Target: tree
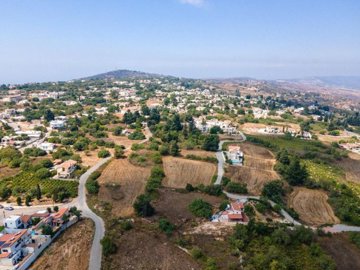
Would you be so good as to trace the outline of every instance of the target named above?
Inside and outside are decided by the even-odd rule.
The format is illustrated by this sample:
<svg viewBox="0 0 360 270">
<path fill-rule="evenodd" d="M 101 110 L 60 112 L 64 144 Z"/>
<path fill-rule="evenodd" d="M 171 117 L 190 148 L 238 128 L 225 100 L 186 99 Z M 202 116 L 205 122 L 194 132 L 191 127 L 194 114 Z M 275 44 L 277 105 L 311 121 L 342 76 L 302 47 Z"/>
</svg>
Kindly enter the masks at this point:
<svg viewBox="0 0 360 270">
<path fill-rule="evenodd" d="M 105 256 L 108 256 L 112 254 L 115 254 L 117 250 L 117 247 L 113 240 L 113 237 L 111 237 L 107 235 L 105 235 L 103 239 L 101 241 L 102 249 Z"/>
<path fill-rule="evenodd" d="M 158 225 L 160 230 L 164 232 L 167 236 L 170 236 L 173 232 L 175 228 L 175 227 L 176 226 L 171 223 L 165 218 L 161 218 L 159 221 L 159 225 Z"/>
<path fill-rule="evenodd" d="M 25 199 L 25 202 L 26 206 L 30 206 L 31 200 L 32 202 L 32 197 L 29 195 L 27 195 Z"/>
<path fill-rule="evenodd" d="M 51 174 L 49 170 L 45 168 L 41 168 L 37 170 L 35 174 L 36 177 L 40 179 L 45 179 L 51 176 Z"/>
<path fill-rule="evenodd" d="M 305 166 L 301 165 L 298 157 L 293 157 L 291 160 L 289 165 L 285 172 L 284 178 L 288 181 L 289 184 L 294 185 L 303 185 L 307 179 L 308 178 L 308 174 L 306 169 Z"/>
<path fill-rule="evenodd" d="M 21 206 L 22 202 L 22 201 L 21 197 L 17 197 L 17 205 L 20 206 Z"/>
<path fill-rule="evenodd" d="M 212 214 L 212 205 L 207 202 L 201 199 L 196 199 L 189 205 L 189 209 L 195 216 L 199 217 L 210 218 Z"/>
<path fill-rule="evenodd" d="M 100 150 L 98 153 L 98 157 L 101 158 L 105 158 L 110 156 L 110 152 L 108 150 L 104 149 Z"/>
<path fill-rule="evenodd" d="M 206 135 L 203 145 L 203 149 L 207 151 L 217 151 L 219 146 L 219 139 L 218 135 L 211 134 L 207 136 Z"/>
<path fill-rule="evenodd" d="M 263 196 L 277 203 L 283 203 L 283 197 L 285 193 L 285 191 L 283 188 L 283 183 L 279 180 L 275 181 L 272 181 L 265 184 L 262 191 L 262 196 Z"/>
<path fill-rule="evenodd" d="M 58 212 L 59 211 L 59 207 L 58 206 L 54 206 L 53 208 L 54 212 Z"/>
<path fill-rule="evenodd" d="M 40 200 L 42 196 L 41 189 L 39 184 L 37 184 L 36 191 L 36 196 L 37 200 Z"/>
<path fill-rule="evenodd" d="M 42 228 L 42 234 L 44 235 L 48 235 L 52 236 L 53 235 L 53 231 L 51 226 L 49 225 L 44 225 Z"/>
<path fill-rule="evenodd" d="M 151 202 L 150 198 L 147 195 L 143 194 L 139 196 L 138 196 L 133 206 L 138 216 L 146 217 L 151 216 L 155 213 L 155 209 L 153 207 L 150 202 Z"/>
<path fill-rule="evenodd" d="M 211 133 L 209 134 L 222 134 L 223 132 L 223 130 L 218 126 L 213 126 L 214 127 L 211 127 L 209 132 Z"/>
<path fill-rule="evenodd" d="M 123 128 L 120 126 L 118 126 L 114 128 L 113 135 L 118 136 L 120 136 L 122 134 Z"/>
<path fill-rule="evenodd" d="M 172 141 L 170 147 L 170 155 L 174 156 L 178 156 L 180 152 L 179 147 L 176 141 Z"/>
<path fill-rule="evenodd" d="M 231 193 L 243 194 L 247 194 L 248 192 L 247 187 L 245 183 L 241 183 L 229 182 L 226 186 L 226 191 L 227 191 Z"/>
<path fill-rule="evenodd" d="M 44 115 L 44 119 L 48 122 L 49 122 L 55 119 L 54 114 L 50 109 L 46 109 L 48 110 L 45 110 Z"/>
</svg>

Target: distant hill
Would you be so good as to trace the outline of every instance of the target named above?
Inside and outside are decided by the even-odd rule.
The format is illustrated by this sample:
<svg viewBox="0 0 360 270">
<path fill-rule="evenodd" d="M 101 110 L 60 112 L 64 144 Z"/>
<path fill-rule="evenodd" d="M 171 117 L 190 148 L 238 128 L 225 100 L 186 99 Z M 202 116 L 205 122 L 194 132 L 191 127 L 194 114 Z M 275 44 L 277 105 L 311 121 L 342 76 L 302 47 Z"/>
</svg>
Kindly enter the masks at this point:
<svg viewBox="0 0 360 270">
<path fill-rule="evenodd" d="M 94 80 L 111 79 L 115 79 L 134 78 L 147 78 L 162 77 L 166 77 L 162 75 L 149 73 L 137 71 L 127 70 L 114 70 L 116 71 L 112 71 L 95 75 L 87 77 L 80 79 L 87 80 Z"/>
<path fill-rule="evenodd" d="M 302 79 L 286 80 L 285 81 L 300 83 L 311 85 L 323 86 L 338 87 L 343 88 L 360 90 L 360 76 L 319 76 L 315 77 L 311 77 Z"/>
</svg>

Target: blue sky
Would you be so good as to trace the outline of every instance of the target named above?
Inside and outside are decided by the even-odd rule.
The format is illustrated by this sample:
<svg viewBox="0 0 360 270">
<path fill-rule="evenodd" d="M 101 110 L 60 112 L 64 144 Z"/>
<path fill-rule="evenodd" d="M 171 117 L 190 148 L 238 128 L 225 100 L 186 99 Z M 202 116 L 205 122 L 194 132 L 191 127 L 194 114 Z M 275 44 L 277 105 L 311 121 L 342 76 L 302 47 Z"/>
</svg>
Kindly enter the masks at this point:
<svg viewBox="0 0 360 270">
<path fill-rule="evenodd" d="M 360 1 L 356 0 L 182 0 L 106 0 L 102 1 L 88 0 L 0 0 L 0 83 L 16 83 L 20 82 L 66 80 L 118 69 L 131 69 L 165 74 L 200 78 L 246 76 L 269 79 L 280 78 L 294 78 L 319 75 L 360 75 Z"/>
</svg>

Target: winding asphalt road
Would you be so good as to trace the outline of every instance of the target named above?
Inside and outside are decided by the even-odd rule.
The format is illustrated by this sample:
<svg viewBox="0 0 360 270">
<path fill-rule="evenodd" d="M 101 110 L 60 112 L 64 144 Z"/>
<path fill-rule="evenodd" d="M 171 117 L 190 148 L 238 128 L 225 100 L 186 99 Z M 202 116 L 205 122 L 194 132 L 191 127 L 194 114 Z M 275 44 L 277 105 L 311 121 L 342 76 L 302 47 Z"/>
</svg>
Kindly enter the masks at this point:
<svg viewBox="0 0 360 270">
<path fill-rule="evenodd" d="M 222 140 L 219 144 L 219 150 L 215 153 L 218 160 L 218 172 L 217 179 L 215 184 L 220 186 L 224 172 L 225 159 L 224 155 L 222 151 L 222 147 L 225 142 L 235 142 L 240 140 Z M 335 233 L 348 232 L 360 232 L 360 226 L 352 226 L 344 224 L 335 224 L 335 225 L 322 228 L 325 232 Z M 252 199 L 256 199 L 256 200 L 260 199 L 260 196 L 252 196 L 235 194 L 223 191 L 225 195 L 229 198 L 237 200 Z M 297 221 L 293 218 L 283 209 L 281 209 L 280 212 L 283 217 L 290 223 L 298 226 L 303 224 Z M 243 133 L 239 132 L 241 137 L 240 141 L 245 141 L 246 137 Z M 268 201 L 272 207 L 276 205 L 276 203 L 270 200 Z M 313 229 L 317 229 L 317 228 L 306 226 L 304 226 Z"/>
<path fill-rule="evenodd" d="M 105 226 L 104 222 L 101 217 L 98 216 L 88 207 L 86 197 L 86 190 L 85 185 L 90 175 L 111 159 L 113 157 L 109 157 L 99 161 L 85 173 L 81 176 L 79 180 L 78 197 L 75 205 L 82 211 L 82 215 L 93 220 L 95 224 L 95 232 L 91 249 L 90 253 L 89 270 L 101 270 L 102 251 L 102 247 L 100 241 L 104 237 L 105 233 Z M 141 144 L 147 142 L 153 134 L 146 127 L 145 132 L 146 139 L 138 143 Z M 129 147 L 124 150 L 127 151 L 131 148 Z"/>
<path fill-rule="evenodd" d="M 91 249 L 90 253 L 89 270 L 97 270 L 101 269 L 102 248 L 100 242 L 103 237 L 104 237 L 105 233 L 105 225 L 103 220 L 98 216 L 88 207 L 86 199 L 86 193 L 85 186 L 86 182 L 90 175 L 111 159 L 111 157 L 107 157 L 109 158 L 102 159 L 81 176 L 79 180 L 78 201 L 78 208 L 82 211 L 82 215 L 93 220 L 95 224 L 95 232 Z"/>
</svg>

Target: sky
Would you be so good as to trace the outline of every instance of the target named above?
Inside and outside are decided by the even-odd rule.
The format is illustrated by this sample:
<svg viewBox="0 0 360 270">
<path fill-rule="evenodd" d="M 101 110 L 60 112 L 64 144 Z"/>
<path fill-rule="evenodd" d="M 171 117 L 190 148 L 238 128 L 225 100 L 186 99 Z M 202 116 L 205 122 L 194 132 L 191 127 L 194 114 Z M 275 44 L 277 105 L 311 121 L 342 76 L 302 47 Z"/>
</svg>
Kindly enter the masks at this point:
<svg viewBox="0 0 360 270">
<path fill-rule="evenodd" d="M 250 77 L 262 79 L 275 79 L 298 78 L 310 76 L 353 75 L 360 75 L 360 0 L 354 0 L 102 0 L 0 0 L 0 83 L 19 83 L 41 81 L 53 81 L 74 79 L 118 69 L 127 69 L 185 77 L 198 78 Z"/>
</svg>

